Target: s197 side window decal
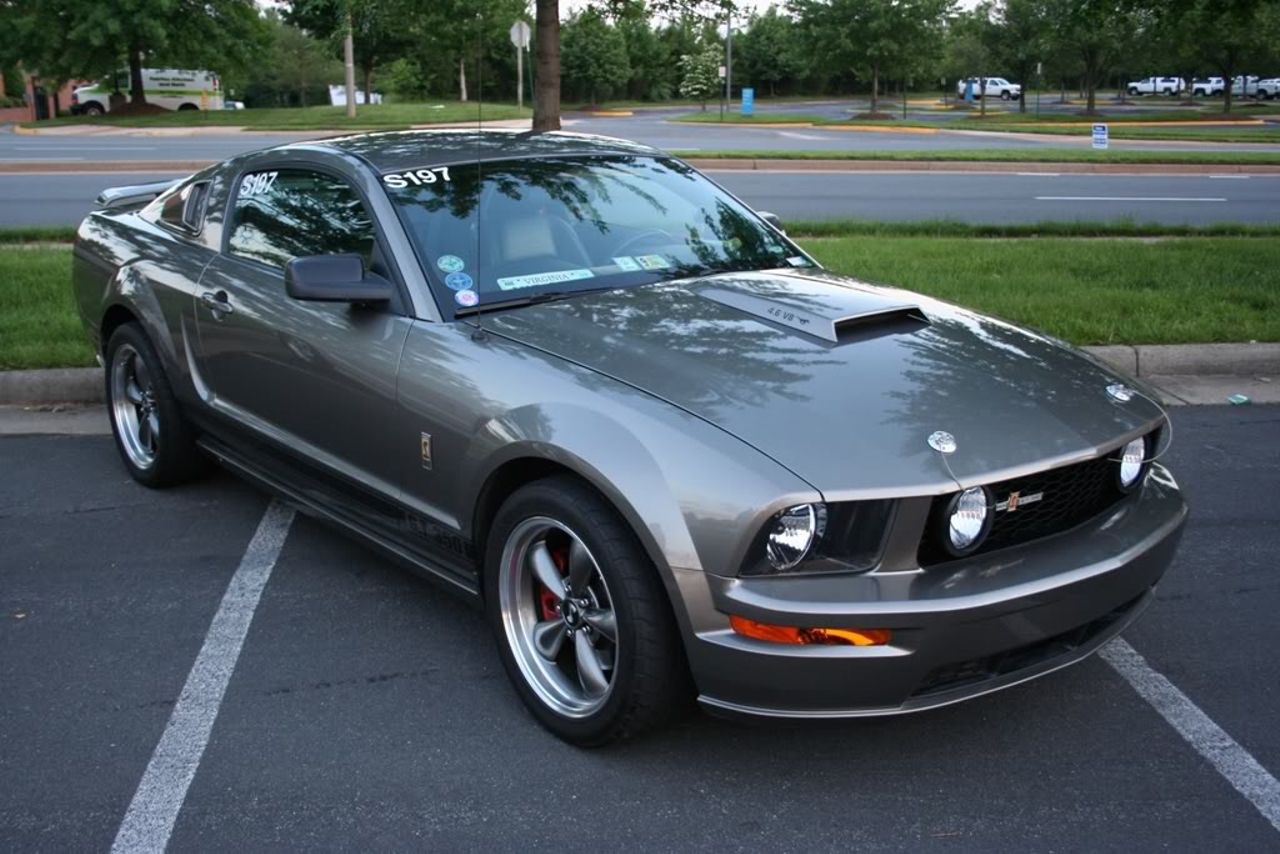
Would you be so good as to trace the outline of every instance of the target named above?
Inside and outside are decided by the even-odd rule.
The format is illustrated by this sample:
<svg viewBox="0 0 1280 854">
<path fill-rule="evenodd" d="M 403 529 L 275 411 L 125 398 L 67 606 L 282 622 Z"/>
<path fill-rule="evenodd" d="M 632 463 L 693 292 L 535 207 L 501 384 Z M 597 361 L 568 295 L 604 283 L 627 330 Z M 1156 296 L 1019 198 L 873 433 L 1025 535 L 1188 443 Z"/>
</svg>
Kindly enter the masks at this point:
<svg viewBox="0 0 1280 854">
<path fill-rule="evenodd" d="M 436 167 L 436 168 L 412 170 L 405 172 L 384 175 L 382 179 L 386 186 L 396 189 L 402 189 L 412 186 L 420 186 L 428 184 L 433 184 L 441 180 L 445 182 L 451 181 L 449 167 Z"/>
<path fill-rule="evenodd" d="M 260 195 L 269 192 L 278 177 L 277 171 L 248 174 L 243 180 L 241 186 L 241 195 L 247 196 Z"/>
</svg>

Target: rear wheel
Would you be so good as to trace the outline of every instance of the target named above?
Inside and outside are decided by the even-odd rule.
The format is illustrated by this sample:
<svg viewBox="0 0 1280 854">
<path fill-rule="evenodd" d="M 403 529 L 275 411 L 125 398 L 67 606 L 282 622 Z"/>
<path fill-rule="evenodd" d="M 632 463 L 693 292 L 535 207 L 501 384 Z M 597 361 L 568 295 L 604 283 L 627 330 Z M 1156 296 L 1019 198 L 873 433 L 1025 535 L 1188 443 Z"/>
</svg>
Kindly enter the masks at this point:
<svg viewBox="0 0 1280 854">
<path fill-rule="evenodd" d="M 195 433 L 183 414 L 164 373 L 162 364 L 147 336 L 136 323 L 127 323 L 117 328 L 111 336 L 106 349 L 106 395 L 112 430 L 121 457 L 130 475 L 139 482 L 150 487 L 163 487 L 189 480 L 204 469 L 204 460 L 195 446 Z"/>
<path fill-rule="evenodd" d="M 678 632 L 658 574 L 626 524 L 598 493 L 567 475 L 536 482 L 516 491 L 499 510 L 492 527 L 486 557 L 485 599 L 487 615 L 499 643 L 504 666 L 526 706 L 545 727 L 565 741 L 587 748 L 634 737 L 663 723 L 686 704 L 688 681 Z"/>
</svg>

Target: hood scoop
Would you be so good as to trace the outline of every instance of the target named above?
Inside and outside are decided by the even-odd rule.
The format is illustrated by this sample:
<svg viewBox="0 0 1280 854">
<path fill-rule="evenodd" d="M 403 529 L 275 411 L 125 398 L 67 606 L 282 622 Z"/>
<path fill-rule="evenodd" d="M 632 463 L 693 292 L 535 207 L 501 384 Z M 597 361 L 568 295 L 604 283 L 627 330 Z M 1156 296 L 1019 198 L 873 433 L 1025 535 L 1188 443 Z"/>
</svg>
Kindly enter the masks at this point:
<svg viewBox="0 0 1280 854">
<path fill-rule="evenodd" d="M 750 315 L 760 320 L 798 332 L 831 344 L 838 344 L 894 332 L 910 331 L 929 324 L 929 319 L 918 305 L 887 300 L 882 295 L 850 289 L 842 289 L 836 293 L 828 292 L 825 299 L 807 300 L 790 293 L 785 296 L 766 295 L 753 290 L 728 289 L 712 285 L 696 289 L 700 296 Z"/>
</svg>

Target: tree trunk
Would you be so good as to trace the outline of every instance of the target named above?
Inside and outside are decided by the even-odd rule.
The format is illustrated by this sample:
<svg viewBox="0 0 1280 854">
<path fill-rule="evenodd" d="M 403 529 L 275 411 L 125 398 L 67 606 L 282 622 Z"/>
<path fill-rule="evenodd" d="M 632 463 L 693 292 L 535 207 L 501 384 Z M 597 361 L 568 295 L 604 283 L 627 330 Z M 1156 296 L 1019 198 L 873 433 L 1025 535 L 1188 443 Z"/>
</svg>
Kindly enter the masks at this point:
<svg viewBox="0 0 1280 854">
<path fill-rule="evenodd" d="M 870 113 L 875 114 L 878 110 L 878 91 L 879 69 L 878 64 L 873 64 L 872 69 L 872 89 L 870 107 Z"/>
<path fill-rule="evenodd" d="M 354 58 L 353 25 L 350 10 L 348 10 L 346 26 L 346 33 L 344 39 L 344 80 L 346 99 L 346 108 L 345 113 L 348 118 L 356 118 L 355 71 Z"/>
<path fill-rule="evenodd" d="M 533 129 L 535 133 L 560 130 L 560 29 L 558 0 L 536 0 L 535 46 L 536 54 Z"/>
<path fill-rule="evenodd" d="M 372 104 L 372 80 L 373 68 L 369 66 L 362 67 L 363 82 L 363 86 L 366 99 L 365 104 L 367 105 Z"/>
<path fill-rule="evenodd" d="M 460 97 L 460 101 L 464 103 L 468 101 L 467 83 L 466 79 L 465 64 L 465 58 L 460 56 L 459 63 L 459 75 Z"/>
<path fill-rule="evenodd" d="M 978 90 L 980 101 L 980 117 L 985 119 L 987 111 L 987 105 L 986 86 L 987 78 L 981 76 L 978 80 Z"/>
<path fill-rule="evenodd" d="M 136 45 L 130 48 L 129 55 L 130 89 L 130 103 L 134 105 L 141 105 L 146 103 L 145 90 L 142 73 L 141 47 Z"/>
</svg>

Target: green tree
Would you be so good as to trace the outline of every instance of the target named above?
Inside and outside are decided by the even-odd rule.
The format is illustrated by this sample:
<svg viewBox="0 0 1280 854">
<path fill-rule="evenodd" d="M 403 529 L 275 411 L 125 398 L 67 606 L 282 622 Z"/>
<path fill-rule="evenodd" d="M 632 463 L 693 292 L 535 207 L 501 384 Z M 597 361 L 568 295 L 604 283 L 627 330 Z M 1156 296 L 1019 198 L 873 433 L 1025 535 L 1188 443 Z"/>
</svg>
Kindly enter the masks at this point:
<svg viewBox="0 0 1280 854">
<path fill-rule="evenodd" d="M 562 73 L 569 88 L 581 94 L 586 94 L 590 104 L 598 104 L 597 95 L 607 97 L 628 82 L 631 72 L 625 39 L 616 27 L 609 24 L 598 10 L 589 9 L 573 16 L 562 25 Z"/>
<path fill-rule="evenodd" d="M 265 30 L 253 0 L 6 0 L 0 4 L 0 27 L 6 35 L 0 48 L 1 65 L 17 60 L 46 77 L 60 80 L 111 75 L 123 65 L 129 68 L 130 102 L 138 106 L 146 102 L 142 73 L 144 63 L 153 67 L 205 68 L 220 73 L 248 65 L 262 49 Z"/>
<path fill-rule="evenodd" d="M 995 42 L 995 26 L 991 19 L 989 4 L 982 4 L 968 12 L 959 14 L 953 18 L 947 32 L 945 59 L 945 67 L 948 78 L 961 79 L 976 77 L 975 95 L 979 100 L 981 115 L 986 116 L 987 100 L 984 96 L 986 77 L 993 63 L 994 52 L 991 45 Z"/>
<path fill-rule="evenodd" d="M 705 45 L 699 52 L 682 55 L 679 62 L 681 77 L 679 92 L 682 97 L 701 102 L 702 111 L 706 110 L 707 100 L 716 95 L 721 85 L 718 72 L 723 56 L 720 46 L 713 43 Z"/>
<path fill-rule="evenodd" d="M 351 21 L 356 66 L 360 69 L 362 77 L 361 89 L 370 95 L 372 91 L 374 74 L 378 67 L 405 54 L 411 47 L 406 22 L 411 16 L 411 0 L 287 0 L 284 7 L 284 20 L 329 43 L 335 56 L 341 56 L 348 13 Z"/>
<path fill-rule="evenodd" d="M 1273 0 L 1198 0 L 1184 7 L 1183 23 L 1198 32 L 1199 53 L 1206 65 L 1219 73 L 1224 79 L 1224 113 L 1230 113 L 1234 96 L 1232 83 L 1235 77 L 1255 66 L 1275 58 L 1275 45 L 1280 36 L 1280 4 Z"/>
<path fill-rule="evenodd" d="M 1050 45 L 1073 57 L 1082 79 L 1087 99 L 1086 113 L 1096 113 L 1096 92 L 1106 74 L 1122 55 L 1134 47 L 1144 9 L 1126 0 L 1045 0 L 1046 19 L 1051 23 L 1045 32 Z"/>
<path fill-rule="evenodd" d="M 669 43 L 662 37 L 660 32 L 650 27 L 647 8 L 642 1 L 626 7 L 617 19 L 617 27 L 624 40 L 629 63 L 630 72 L 626 87 L 626 95 L 631 98 L 654 101 L 666 100 L 673 95 L 678 85 L 677 71 L 672 60 L 672 54 Z"/>
<path fill-rule="evenodd" d="M 775 95 L 779 84 L 792 84 L 803 70 L 795 23 L 792 19 L 779 13 L 776 6 L 771 5 L 764 13 L 751 18 L 746 29 L 734 38 L 735 79 L 746 80 L 754 84 L 767 86 L 770 97 Z"/>
<path fill-rule="evenodd" d="M 847 68 L 863 79 L 869 79 L 871 87 L 871 111 L 876 114 L 881 80 L 896 77 L 905 78 L 919 71 L 925 59 L 938 49 L 941 41 L 945 18 L 952 5 L 951 0 L 797 0 L 793 3 L 813 55 L 822 57 L 823 61 Z"/>
<path fill-rule="evenodd" d="M 1045 0 L 1005 0 L 994 8 L 995 24 L 992 34 L 994 60 L 1003 73 L 1008 74 L 1023 87 L 1023 96 L 1019 102 L 1019 111 L 1025 113 L 1027 106 L 1027 96 L 1037 63 L 1043 61 L 1045 53 L 1044 39 L 1050 27 Z"/>
</svg>

